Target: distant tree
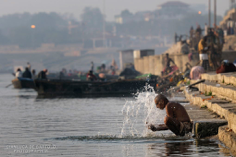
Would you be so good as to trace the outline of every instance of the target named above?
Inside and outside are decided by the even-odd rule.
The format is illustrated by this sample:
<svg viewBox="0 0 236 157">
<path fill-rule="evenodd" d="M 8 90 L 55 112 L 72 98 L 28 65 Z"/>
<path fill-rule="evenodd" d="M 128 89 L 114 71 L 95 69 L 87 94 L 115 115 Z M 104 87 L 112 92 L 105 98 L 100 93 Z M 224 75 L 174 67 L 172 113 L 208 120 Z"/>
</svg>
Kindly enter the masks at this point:
<svg viewBox="0 0 236 157">
<path fill-rule="evenodd" d="M 131 17 L 133 15 L 130 11 L 126 9 L 127 10 L 123 10 L 121 13 L 121 17 Z"/>
<path fill-rule="evenodd" d="M 68 23 L 67 21 L 63 19 L 60 15 L 54 12 L 48 13 L 50 14 L 46 13 L 40 12 L 42 13 L 38 13 L 33 15 L 32 16 L 29 22 L 30 22 L 31 25 L 36 25 L 36 28 L 39 29 L 51 28 L 55 29 L 63 27 L 66 27 Z"/>
<path fill-rule="evenodd" d="M 101 12 L 99 8 L 95 8 L 87 7 L 84 10 L 82 16 L 81 14 L 82 21 L 86 26 L 87 27 L 95 29 L 102 30 L 103 24 L 103 18 L 104 18 L 102 13 Z"/>
</svg>

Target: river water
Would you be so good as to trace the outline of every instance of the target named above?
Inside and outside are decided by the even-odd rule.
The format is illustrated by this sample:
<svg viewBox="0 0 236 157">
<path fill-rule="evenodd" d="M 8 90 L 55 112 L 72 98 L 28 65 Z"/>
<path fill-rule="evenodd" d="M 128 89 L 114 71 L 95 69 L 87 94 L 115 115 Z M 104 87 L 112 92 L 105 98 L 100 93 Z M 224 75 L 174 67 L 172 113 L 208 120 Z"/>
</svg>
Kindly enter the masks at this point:
<svg viewBox="0 0 236 157">
<path fill-rule="evenodd" d="M 230 156 L 227 149 L 218 140 L 198 140 L 191 138 L 191 134 L 184 137 L 176 137 L 170 131 L 166 131 L 153 133 L 147 129 L 146 123 L 153 123 L 158 124 L 162 123 L 165 112 L 156 109 L 153 100 L 156 94 L 148 92 L 139 93 L 133 98 L 93 98 L 47 99 L 37 98 L 37 93 L 33 90 L 19 90 L 15 89 L 11 86 L 7 88 L 6 87 L 13 78 L 10 74 L 1 74 L 0 81 L 0 137 L 1 141 L 0 146 L 0 156 L 30 156 L 34 157 L 49 156 L 55 157 L 59 156 L 104 157 L 113 157 L 142 156 L 146 157 L 159 156 L 210 156 L 215 157 L 226 156 Z"/>
</svg>

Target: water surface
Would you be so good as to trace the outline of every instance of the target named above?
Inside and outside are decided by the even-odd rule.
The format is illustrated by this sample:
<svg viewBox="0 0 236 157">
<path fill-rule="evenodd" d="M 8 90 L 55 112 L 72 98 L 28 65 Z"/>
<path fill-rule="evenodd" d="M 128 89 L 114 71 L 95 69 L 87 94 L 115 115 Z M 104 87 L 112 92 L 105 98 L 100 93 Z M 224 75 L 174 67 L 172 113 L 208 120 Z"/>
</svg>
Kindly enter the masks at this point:
<svg viewBox="0 0 236 157">
<path fill-rule="evenodd" d="M 1 141 L 0 146 L 0 156 L 40 156 L 82 156 L 86 157 L 103 156 L 111 157 L 142 156 L 148 157 L 157 156 L 208 156 L 217 157 L 230 156 L 227 149 L 217 140 L 194 140 L 191 135 L 184 137 L 176 137 L 169 131 L 154 133 L 147 129 L 147 123 L 153 123 L 158 124 L 162 123 L 165 112 L 156 109 L 153 103 L 153 97 L 156 95 L 152 93 L 145 93 L 137 94 L 137 98 L 87 98 L 55 99 L 37 99 L 37 93 L 33 90 L 18 90 L 11 87 L 5 88 L 13 77 L 9 74 L 0 74 L 0 122 L 1 126 L 0 131 L 0 137 Z"/>
</svg>

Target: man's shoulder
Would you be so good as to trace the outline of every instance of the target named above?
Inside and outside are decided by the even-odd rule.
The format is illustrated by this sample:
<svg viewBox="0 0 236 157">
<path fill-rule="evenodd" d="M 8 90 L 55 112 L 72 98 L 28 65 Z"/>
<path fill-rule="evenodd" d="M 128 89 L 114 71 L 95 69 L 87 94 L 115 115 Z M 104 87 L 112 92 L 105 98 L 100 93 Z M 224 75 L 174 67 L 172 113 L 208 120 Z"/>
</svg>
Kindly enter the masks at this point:
<svg viewBox="0 0 236 157">
<path fill-rule="evenodd" d="M 167 107 L 172 107 L 173 106 L 177 107 L 178 106 L 182 106 L 182 105 L 176 102 L 169 102 L 167 105 Z"/>
</svg>

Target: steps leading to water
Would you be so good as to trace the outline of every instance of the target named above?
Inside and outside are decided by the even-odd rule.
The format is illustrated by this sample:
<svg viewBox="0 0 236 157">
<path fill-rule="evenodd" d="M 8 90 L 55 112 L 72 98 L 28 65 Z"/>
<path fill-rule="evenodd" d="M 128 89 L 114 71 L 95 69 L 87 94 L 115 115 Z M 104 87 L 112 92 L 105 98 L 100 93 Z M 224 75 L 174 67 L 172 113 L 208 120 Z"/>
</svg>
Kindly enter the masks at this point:
<svg viewBox="0 0 236 157">
<path fill-rule="evenodd" d="M 209 73 L 203 74 L 202 73 L 201 78 L 207 80 L 205 81 L 214 82 L 220 84 L 228 85 L 232 85 L 236 86 L 236 74 L 235 72 L 231 73 L 225 73 L 219 74 L 215 74 L 215 72 L 213 73 Z"/>
<path fill-rule="evenodd" d="M 185 93 L 186 99 L 190 101 L 193 104 L 211 111 L 215 113 L 228 122 L 228 125 L 223 126 L 219 125 L 218 134 L 219 138 L 227 147 L 231 148 L 231 152 L 236 155 L 236 73 L 227 73 L 221 74 L 208 73 L 200 75 L 202 76 L 200 77 L 206 81 L 197 85 L 194 87 L 198 87 L 199 91 L 192 92 L 187 89 L 185 89 Z M 191 81 L 191 83 L 197 82 L 195 81 Z"/>
</svg>

